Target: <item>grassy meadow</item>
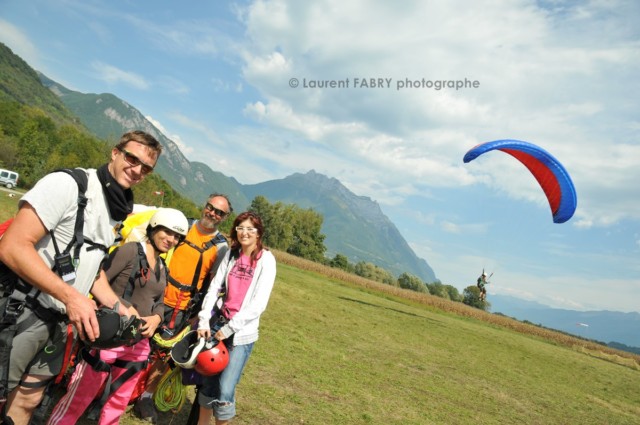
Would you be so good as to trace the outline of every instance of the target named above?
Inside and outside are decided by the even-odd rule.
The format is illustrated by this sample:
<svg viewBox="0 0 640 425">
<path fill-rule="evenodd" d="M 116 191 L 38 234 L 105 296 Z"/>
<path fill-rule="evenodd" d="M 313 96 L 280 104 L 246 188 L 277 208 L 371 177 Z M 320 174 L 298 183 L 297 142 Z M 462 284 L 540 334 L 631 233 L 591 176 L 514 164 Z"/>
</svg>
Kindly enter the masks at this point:
<svg viewBox="0 0 640 425">
<path fill-rule="evenodd" d="M 472 309 L 465 314 L 460 313 L 466 306 L 452 305 L 448 311 L 441 300 L 428 296 L 402 298 L 404 291 L 386 291 L 358 284 L 358 279 L 339 279 L 325 274 L 341 275 L 330 268 L 323 274 L 303 268 L 323 268 L 278 253 L 279 265 L 277 281 L 268 310 L 263 317 L 261 335 L 238 389 L 238 414 L 233 424 L 604 424 L 640 424 L 640 395 L 637 391 L 640 374 L 640 358 L 588 343 L 549 331 L 545 337 L 527 332 L 529 326 L 504 318 L 500 320 L 515 322 L 512 327 L 484 320 L 489 315 Z M 184 424 L 190 407 L 188 402 L 179 414 L 163 414 L 160 424 Z M 125 424 L 142 423 L 128 414 Z"/>
<path fill-rule="evenodd" d="M 430 296 L 382 285 L 277 252 L 278 262 L 277 280 L 268 309 L 262 318 L 261 334 L 238 388 L 236 425 L 329 424 L 598 424 L 640 424 L 640 357 L 510 319 Z M 159 424 L 185 424 L 190 407 L 189 400 L 179 413 L 162 413 Z M 122 424 L 144 424 L 129 412 L 122 419 Z M 5 196 L 0 203 L 0 213 L 5 214 Z M 81 424 L 96 423 L 83 420 Z"/>
<path fill-rule="evenodd" d="M 14 216 L 17 211 L 17 207 L 20 196 L 24 193 L 23 191 L 9 190 L 0 185 L 0 224 L 13 216 Z M 14 197 L 10 197 L 9 194 L 14 194 Z"/>
</svg>

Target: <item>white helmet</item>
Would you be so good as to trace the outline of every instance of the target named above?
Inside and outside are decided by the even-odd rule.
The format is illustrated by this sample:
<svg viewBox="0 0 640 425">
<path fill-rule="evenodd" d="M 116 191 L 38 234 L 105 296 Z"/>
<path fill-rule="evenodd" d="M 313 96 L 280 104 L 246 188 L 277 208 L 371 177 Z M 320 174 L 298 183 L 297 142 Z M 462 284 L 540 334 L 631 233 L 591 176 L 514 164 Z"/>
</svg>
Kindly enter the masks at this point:
<svg viewBox="0 0 640 425">
<path fill-rule="evenodd" d="M 483 272 L 482 275 L 483 277 L 487 277 L 487 276 L 486 272 Z"/>
<path fill-rule="evenodd" d="M 188 220 L 182 212 L 176 209 L 168 208 L 160 208 L 151 218 L 149 222 L 149 227 L 154 228 L 158 226 L 162 226 L 170 230 L 175 232 L 184 237 L 187 235 L 188 229 Z"/>
</svg>

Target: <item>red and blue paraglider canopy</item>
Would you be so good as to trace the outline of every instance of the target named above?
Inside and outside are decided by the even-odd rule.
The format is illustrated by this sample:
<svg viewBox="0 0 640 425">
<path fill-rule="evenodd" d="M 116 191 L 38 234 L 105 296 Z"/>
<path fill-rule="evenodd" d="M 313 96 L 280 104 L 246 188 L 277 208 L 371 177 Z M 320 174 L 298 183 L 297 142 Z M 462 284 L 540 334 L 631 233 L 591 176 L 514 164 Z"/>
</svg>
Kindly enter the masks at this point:
<svg viewBox="0 0 640 425">
<path fill-rule="evenodd" d="M 534 144 L 523 141 L 506 139 L 488 142 L 476 146 L 467 152 L 464 157 L 464 163 L 468 163 L 484 153 L 494 150 L 500 150 L 516 158 L 529 169 L 542 188 L 548 200 L 555 223 L 564 223 L 572 217 L 577 205 L 577 198 L 575 188 L 569 174 L 561 163 L 548 152 Z"/>
</svg>

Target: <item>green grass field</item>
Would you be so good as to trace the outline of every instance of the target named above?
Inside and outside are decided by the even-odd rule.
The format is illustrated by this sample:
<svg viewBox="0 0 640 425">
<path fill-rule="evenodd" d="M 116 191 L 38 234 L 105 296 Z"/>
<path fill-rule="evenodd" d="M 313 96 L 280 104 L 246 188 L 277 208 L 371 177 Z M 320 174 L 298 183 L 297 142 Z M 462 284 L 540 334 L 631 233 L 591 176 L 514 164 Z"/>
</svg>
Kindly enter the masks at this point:
<svg viewBox="0 0 640 425">
<path fill-rule="evenodd" d="M 1 223 L 13 216 L 17 211 L 17 207 L 19 198 L 24 192 L 22 191 L 8 190 L 0 185 L 0 223 Z M 9 194 L 15 194 L 15 197 L 10 197 Z"/>
<path fill-rule="evenodd" d="M 640 363 L 637 356 L 620 357 L 596 353 L 597 349 L 580 349 L 554 339 L 520 332 L 518 327 L 505 326 L 482 319 L 494 315 L 484 314 L 461 313 L 439 307 L 442 301 L 426 302 L 382 291 L 286 264 L 279 254 L 278 275 L 271 301 L 261 323 L 261 335 L 238 388 L 237 401 L 238 417 L 232 422 L 239 425 L 328 424 L 607 424 L 640 424 Z M 191 406 L 188 401 L 180 412 L 162 414 L 159 424 L 185 424 Z M 121 424 L 144 424 L 127 412 Z"/>
<path fill-rule="evenodd" d="M 238 391 L 239 424 L 516 424 L 640 424 L 640 396 L 636 390 L 640 377 L 639 370 L 592 357 L 565 347 L 478 321 L 440 312 L 408 301 L 383 296 L 281 264 L 272 301 L 264 317 L 262 337 Z"/>
</svg>

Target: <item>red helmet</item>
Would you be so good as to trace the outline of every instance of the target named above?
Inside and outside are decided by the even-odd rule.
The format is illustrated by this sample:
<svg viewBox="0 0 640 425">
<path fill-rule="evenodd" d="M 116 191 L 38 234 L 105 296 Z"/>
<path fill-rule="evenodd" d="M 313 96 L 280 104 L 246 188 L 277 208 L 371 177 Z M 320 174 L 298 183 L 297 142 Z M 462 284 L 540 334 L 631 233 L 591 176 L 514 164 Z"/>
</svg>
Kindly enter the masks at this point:
<svg viewBox="0 0 640 425">
<path fill-rule="evenodd" d="M 202 350 L 196 358 L 195 371 L 204 376 L 212 376 L 221 373 L 229 363 L 229 354 L 225 344 L 221 341 L 215 341 L 211 342 L 207 342 Z"/>
</svg>

